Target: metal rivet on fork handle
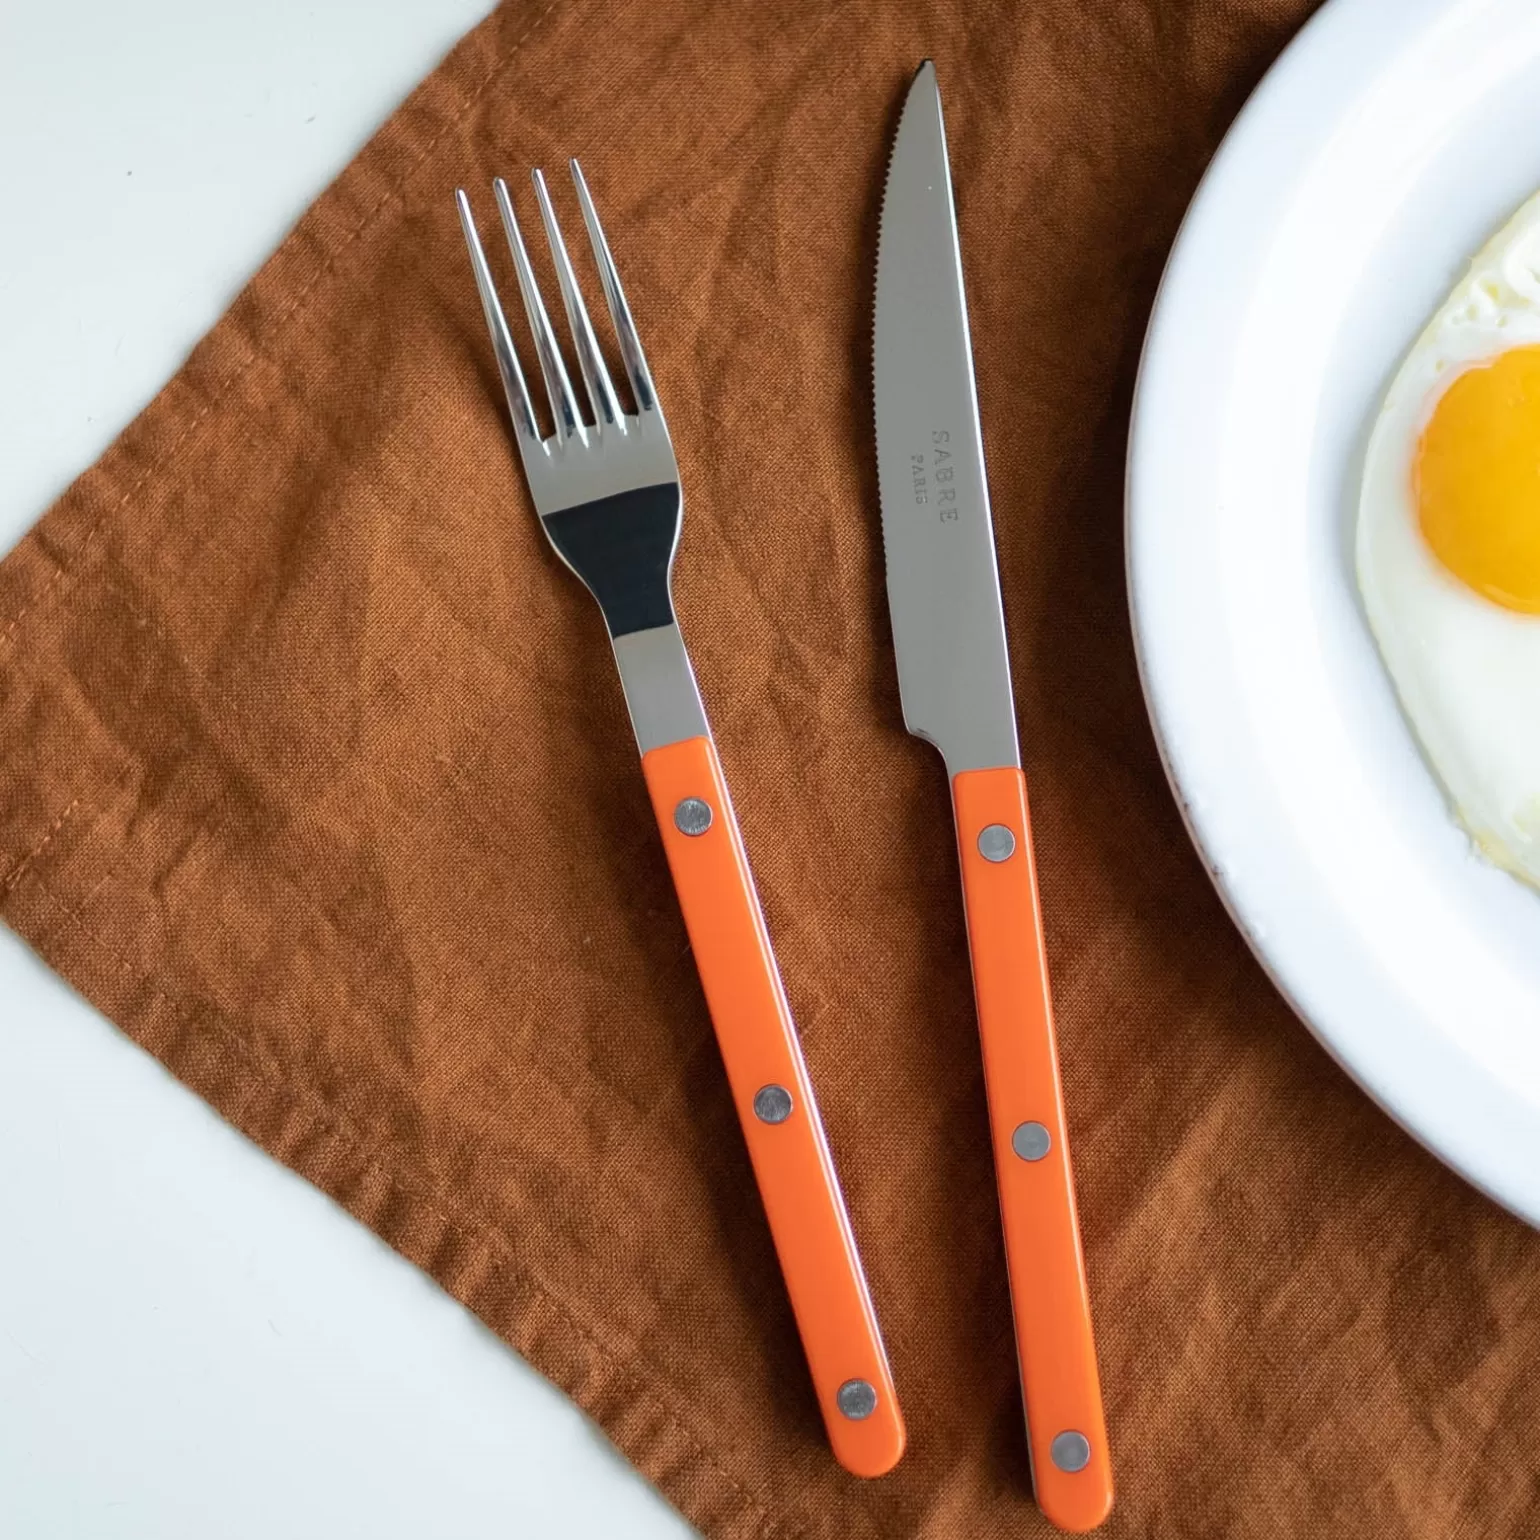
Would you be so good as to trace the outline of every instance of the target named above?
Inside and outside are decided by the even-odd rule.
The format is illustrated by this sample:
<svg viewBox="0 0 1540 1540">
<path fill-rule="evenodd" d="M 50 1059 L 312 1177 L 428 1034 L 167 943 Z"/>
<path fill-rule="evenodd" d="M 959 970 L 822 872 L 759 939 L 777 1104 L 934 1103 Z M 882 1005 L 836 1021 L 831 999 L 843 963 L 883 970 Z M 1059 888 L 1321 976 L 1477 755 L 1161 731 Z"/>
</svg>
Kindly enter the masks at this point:
<svg viewBox="0 0 1540 1540">
<path fill-rule="evenodd" d="M 1067 1473 L 1078 1473 L 1090 1463 L 1091 1451 L 1089 1440 L 1079 1431 L 1066 1430 L 1055 1435 L 1050 1447 L 1050 1457 L 1057 1468 Z"/>
<path fill-rule="evenodd" d="M 712 807 L 704 800 L 697 797 L 686 797 L 679 802 L 674 811 L 674 821 L 678 829 L 687 836 L 696 837 L 704 834 L 711 826 L 713 819 Z"/>
<path fill-rule="evenodd" d="M 877 1406 L 877 1391 L 867 1380 L 854 1378 L 843 1383 L 838 1389 L 836 1399 L 840 1411 L 848 1420 L 859 1421 L 871 1416 Z"/>
<path fill-rule="evenodd" d="M 767 1084 L 756 1093 L 753 1102 L 753 1110 L 759 1120 L 768 1124 L 781 1124 L 791 1115 L 794 1100 L 785 1088 L 777 1084 Z"/>
<path fill-rule="evenodd" d="M 1024 1121 L 1013 1131 L 1011 1143 L 1014 1153 L 1024 1161 L 1035 1162 L 1045 1157 L 1051 1148 L 1051 1137 L 1049 1131 L 1042 1123 L 1034 1121 Z"/>
</svg>

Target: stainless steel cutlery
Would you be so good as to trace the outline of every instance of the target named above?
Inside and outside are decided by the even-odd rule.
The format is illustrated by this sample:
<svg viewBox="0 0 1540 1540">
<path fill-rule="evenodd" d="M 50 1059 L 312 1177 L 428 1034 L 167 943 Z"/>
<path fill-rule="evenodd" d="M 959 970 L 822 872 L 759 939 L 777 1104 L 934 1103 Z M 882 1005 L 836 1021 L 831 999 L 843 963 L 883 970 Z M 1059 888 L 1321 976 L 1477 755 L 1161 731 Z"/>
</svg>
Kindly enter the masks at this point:
<svg viewBox="0 0 1540 1540">
<path fill-rule="evenodd" d="M 876 281 L 874 384 L 880 497 L 892 625 L 906 726 L 941 750 L 951 787 L 1028 1438 L 1039 1504 L 1054 1523 L 1078 1531 L 1096 1526 L 1111 1508 L 1112 1481 L 1068 1148 L 950 177 L 936 74 L 928 62 L 915 77 L 903 109 L 884 192 Z M 906 1438 L 882 1341 L 706 716 L 674 613 L 670 574 L 683 519 L 679 471 L 657 394 L 605 236 L 576 161 L 570 166 L 632 400 L 627 411 L 612 381 L 540 172 L 532 176 L 581 381 L 575 387 L 536 282 L 508 188 L 499 178 L 493 188 L 549 406 L 551 431 L 542 430 L 464 191 L 458 208 L 533 507 L 551 546 L 596 597 L 609 634 L 659 828 L 833 1451 L 853 1473 L 878 1476 L 899 1460 Z"/>
<path fill-rule="evenodd" d="M 832 1448 L 842 1465 L 860 1476 L 880 1476 L 899 1460 L 906 1437 L 883 1344 L 716 750 L 672 607 L 671 568 L 682 524 L 682 491 L 671 439 L 614 262 L 577 161 L 570 166 L 635 409 L 623 411 L 585 305 L 540 171 L 532 175 L 584 388 L 579 400 L 533 274 L 508 188 L 500 178 L 493 187 L 547 394 L 554 431 L 543 436 L 464 191 L 456 193 L 460 216 L 535 512 L 553 548 L 596 597 L 609 633 L 648 787 L 716 1034 Z"/>
<path fill-rule="evenodd" d="M 941 751 L 951 786 L 1006 1253 L 1035 1487 L 1043 1512 L 1061 1527 L 1081 1531 L 1100 1523 L 1112 1506 L 1111 1472 L 1071 1170 L 986 476 L 959 245 L 935 68 L 927 61 L 912 82 L 897 131 L 882 206 L 875 300 L 874 391 L 882 524 L 894 640 L 905 725 Z"/>
</svg>

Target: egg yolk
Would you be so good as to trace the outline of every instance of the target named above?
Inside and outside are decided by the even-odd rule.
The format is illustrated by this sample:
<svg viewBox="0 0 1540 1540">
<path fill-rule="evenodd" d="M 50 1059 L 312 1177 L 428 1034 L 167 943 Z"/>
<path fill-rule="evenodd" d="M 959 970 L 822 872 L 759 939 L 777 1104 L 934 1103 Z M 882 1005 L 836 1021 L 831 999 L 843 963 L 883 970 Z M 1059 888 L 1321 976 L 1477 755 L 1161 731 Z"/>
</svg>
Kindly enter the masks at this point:
<svg viewBox="0 0 1540 1540">
<path fill-rule="evenodd" d="M 1457 376 L 1438 401 L 1418 445 L 1414 473 L 1415 498 L 1422 535 L 1442 564 L 1467 587 L 1506 608 L 1540 615 L 1540 345 L 1512 349 Z"/>
</svg>

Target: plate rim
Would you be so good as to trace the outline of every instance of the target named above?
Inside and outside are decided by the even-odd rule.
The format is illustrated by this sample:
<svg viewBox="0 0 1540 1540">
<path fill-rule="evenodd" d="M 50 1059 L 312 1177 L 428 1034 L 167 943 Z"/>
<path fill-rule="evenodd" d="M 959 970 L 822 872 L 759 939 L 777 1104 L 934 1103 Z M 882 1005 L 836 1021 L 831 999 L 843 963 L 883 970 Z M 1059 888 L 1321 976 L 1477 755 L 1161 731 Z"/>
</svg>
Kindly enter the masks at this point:
<svg viewBox="0 0 1540 1540">
<path fill-rule="evenodd" d="M 1134 385 L 1125 462 L 1124 503 L 1125 582 L 1138 674 L 1159 756 L 1186 829 L 1224 906 L 1273 986 L 1327 1052 L 1393 1120 L 1469 1183 L 1530 1224 L 1540 1228 L 1540 1172 L 1526 1180 L 1522 1168 L 1540 1156 L 1540 1118 L 1530 1100 L 1440 1032 L 1423 1032 L 1423 1055 L 1399 1064 L 1371 1030 L 1354 1025 L 1348 1014 L 1372 977 L 1366 966 L 1359 978 L 1331 977 L 1299 959 L 1310 940 L 1310 922 L 1279 926 L 1275 905 L 1264 902 L 1255 865 L 1236 861 L 1214 801 L 1189 795 L 1189 787 L 1212 784 L 1213 741 L 1191 735 L 1182 697 L 1191 693 L 1150 599 L 1159 589 L 1160 542 L 1154 539 L 1163 480 L 1149 446 L 1155 389 L 1174 372 L 1193 332 L 1183 328 L 1198 294 L 1193 274 L 1204 274 L 1206 295 L 1213 289 L 1213 252 L 1242 221 L 1246 187 L 1272 186 L 1258 168 L 1304 152 L 1276 129 L 1307 92 L 1318 103 L 1322 82 L 1359 58 L 1383 54 L 1387 25 L 1411 39 L 1458 8 L 1455 0 L 1326 0 L 1287 44 L 1243 104 L 1199 183 L 1172 244 L 1152 305 Z"/>
</svg>

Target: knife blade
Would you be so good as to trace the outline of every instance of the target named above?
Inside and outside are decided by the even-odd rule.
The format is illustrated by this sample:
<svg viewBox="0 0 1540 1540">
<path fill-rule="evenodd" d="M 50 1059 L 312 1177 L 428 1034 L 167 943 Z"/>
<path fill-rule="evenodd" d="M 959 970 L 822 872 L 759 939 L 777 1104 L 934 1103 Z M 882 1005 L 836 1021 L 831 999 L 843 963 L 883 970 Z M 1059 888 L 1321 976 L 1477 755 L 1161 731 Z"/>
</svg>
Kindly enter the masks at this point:
<svg viewBox="0 0 1540 1540">
<path fill-rule="evenodd" d="M 875 301 L 874 392 L 881 511 L 890 611 L 905 725 L 943 755 L 951 786 L 1029 1449 L 1038 1503 L 1051 1522 L 1075 1532 L 1093 1528 L 1111 1511 L 1112 1479 L 1065 1125 L 1024 781 L 1022 774 L 952 190 L 936 70 L 927 60 L 909 88 L 896 135 L 882 202 Z"/>
</svg>

